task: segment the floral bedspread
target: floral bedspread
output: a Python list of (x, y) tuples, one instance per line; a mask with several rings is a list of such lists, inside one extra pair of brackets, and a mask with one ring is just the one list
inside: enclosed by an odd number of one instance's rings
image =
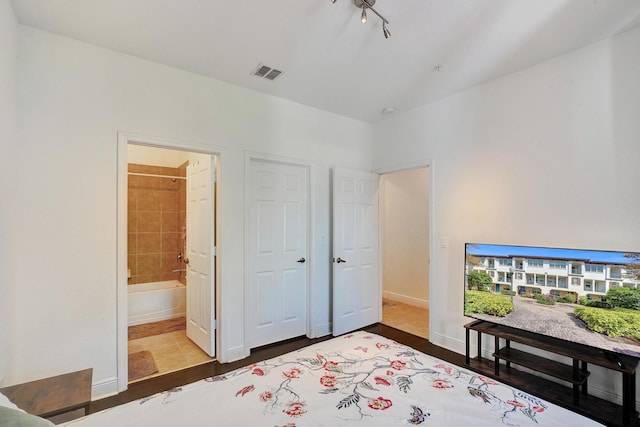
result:
[(397, 426), (418, 425), (443, 427), (452, 426), (596, 426), (600, 424), (514, 388), (427, 355), (377, 335), (364, 332), (357, 332), (307, 347), (298, 351), (248, 366), (214, 378), (210, 378), (66, 423), (72, 427), (97, 426), (209, 426), (220, 425), (286, 427), (325, 426)]

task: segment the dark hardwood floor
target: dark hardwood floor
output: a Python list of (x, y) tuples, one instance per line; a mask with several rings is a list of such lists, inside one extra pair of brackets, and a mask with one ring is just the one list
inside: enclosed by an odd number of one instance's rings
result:
[[(249, 357), (232, 363), (222, 364), (215, 361), (201, 365), (131, 384), (127, 390), (117, 395), (94, 401), (89, 405), (88, 414), (93, 413), (122, 404), (203, 379), (225, 373), (259, 361), (275, 357), (332, 338), (331, 336), (312, 339), (304, 337), (292, 339), (284, 342), (253, 349)], [(362, 329), (383, 336), (409, 346), (422, 352), (460, 366), (465, 364), (465, 356), (432, 344), (427, 340), (391, 327), (380, 324), (376, 324)]]

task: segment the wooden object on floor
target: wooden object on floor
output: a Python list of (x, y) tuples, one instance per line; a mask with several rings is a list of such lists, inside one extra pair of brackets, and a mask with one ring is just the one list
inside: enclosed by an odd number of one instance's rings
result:
[(28, 413), (46, 418), (52, 416), (82, 408), (86, 411), (91, 401), (92, 368), (83, 370), (2, 388), (0, 392), (6, 396), (16, 405)]
[[(636, 395), (635, 380), (639, 359), (633, 357), (597, 349), (593, 347), (521, 330), (490, 322), (478, 320), (465, 325), (466, 331), (466, 365), (473, 370), (536, 395), (549, 401), (608, 425), (621, 426), (636, 426), (639, 421), (635, 406)], [(623, 406), (587, 394), (589, 373), (587, 369), (589, 363), (622, 373)], [(572, 366), (511, 348), (511, 342), (514, 342), (564, 356), (572, 359)], [(493, 360), (482, 357), (482, 333), (494, 336), (494, 345)], [(512, 363), (556, 378), (571, 384), (566, 386), (511, 367)], [(470, 330), (477, 331), (478, 357), (471, 359), (470, 354)], [(500, 339), (505, 341), (504, 347), (500, 347)], [(507, 363), (501, 365), (501, 359)]]

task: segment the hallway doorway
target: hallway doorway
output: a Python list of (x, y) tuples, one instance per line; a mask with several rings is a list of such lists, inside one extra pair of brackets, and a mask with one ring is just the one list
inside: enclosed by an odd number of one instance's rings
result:
[(429, 309), (401, 303), (396, 301), (388, 300), (383, 298), (382, 305), (382, 324), (386, 325), (417, 336), (423, 338), (428, 339), (429, 335)]
[(429, 322), (429, 206), (430, 169), (428, 166), (387, 173), (380, 176), (382, 257), (382, 323), (424, 338), (428, 338)]

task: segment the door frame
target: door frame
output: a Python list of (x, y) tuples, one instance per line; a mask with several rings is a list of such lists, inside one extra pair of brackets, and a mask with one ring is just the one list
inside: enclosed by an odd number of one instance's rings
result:
[[(116, 233), (116, 281), (117, 317), (116, 338), (117, 376), (117, 392), (127, 391), (128, 385), (128, 282), (127, 276), (128, 262), (127, 252), (128, 228), (128, 145), (130, 144), (183, 151), (195, 152), (215, 156), (217, 168), (219, 171), (223, 155), (221, 147), (188, 141), (140, 134), (128, 132), (117, 132), (117, 156)], [(222, 285), (220, 248), (217, 248), (215, 260), (216, 264), (216, 276), (211, 286), (214, 286), (216, 306), (216, 313), (220, 314), (220, 290)], [(216, 240), (220, 242), (220, 221), (216, 221), (215, 226)], [(220, 350), (220, 329), (216, 328), (216, 350)], [(219, 199), (219, 190), (216, 194), (216, 206)], [(219, 175), (216, 182), (220, 182)]]
[[(384, 168), (373, 170), (380, 176), (387, 174), (426, 167), (428, 170), (428, 180), (429, 178), (427, 199), (428, 207), (428, 225), (429, 267), (428, 279), (429, 281), (429, 301), (431, 301), (431, 295), (433, 279), (433, 270), (431, 264), (431, 259), (433, 259), (434, 248), (434, 238), (433, 231), (435, 230), (434, 213), (435, 188), (434, 181), (435, 174), (434, 163), (432, 159), (425, 159), (412, 162), (400, 164)], [(384, 224), (381, 220), (378, 231), (379, 235), (379, 269), (380, 311), (382, 317), (383, 274), (383, 265), (382, 258), (384, 243)], [(429, 341), (431, 341), (431, 327), (435, 319), (433, 317), (433, 310), (429, 309)], [(384, 194), (379, 193), (379, 218), (383, 218), (382, 211)]]
[(244, 345), (248, 352), (251, 348), (250, 338), (251, 316), (250, 288), (248, 278), (250, 274), (250, 268), (247, 251), (250, 243), (250, 202), (249, 198), (250, 190), (250, 166), (252, 161), (258, 161), (297, 166), (305, 168), (307, 176), (307, 226), (306, 251), (307, 255), (306, 286), (306, 337), (311, 337), (312, 329), (313, 309), (311, 290), (312, 271), (315, 264), (315, 254), (312, 250), (314, 246), (312, 240), (312, 234), (314, 216), (311, 208), (314, 195), (312, 181), (315, 167), (312, 162), (295, 158), (250, 151), (245, 151), (244, 192), (244, 249), (245, 253), (243, 270), (245, 279), (243, 284), (244, 294)]

